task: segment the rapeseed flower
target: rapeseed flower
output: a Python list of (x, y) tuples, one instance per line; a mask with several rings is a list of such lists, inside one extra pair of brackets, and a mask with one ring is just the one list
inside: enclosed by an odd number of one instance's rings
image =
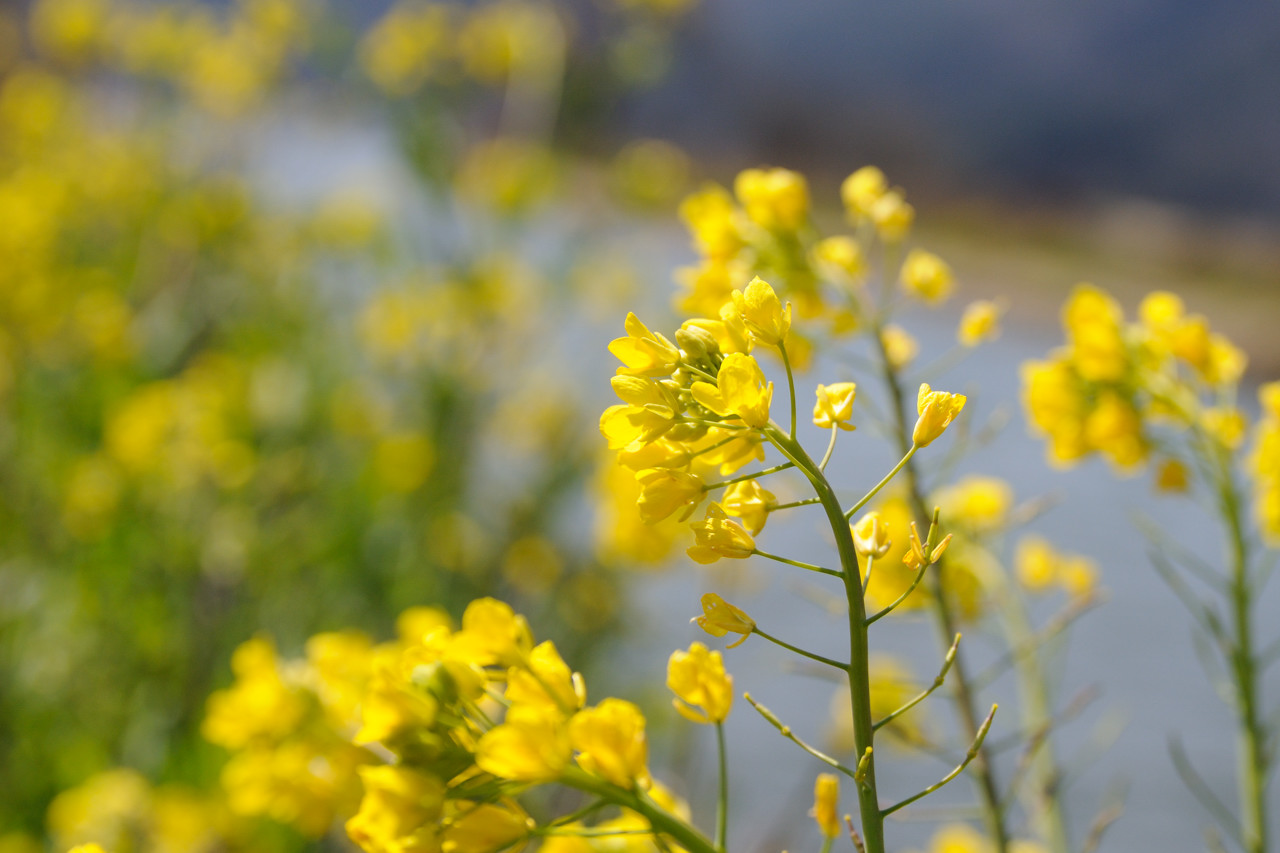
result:
[(755, 552), (755, 543), (753, 539), (740, 524), (730, 519), (718, 503), (712, 502), (708, 506), (703, 520), (689, 524), (695, 535), (695, 545), (687, 549), (688, 556), (700, 564), (712, 564), (722, 558), (745, 559)]
[(746, 613), (714, 593), (706, 593), (701, 598), (701, 605), (703, 609), (703, 615), (695, 617), (691, 621), (695, 622), (705, 631), (715, 637), (722, 637), (729, 633), (741, 634), (740, 638), (727, 647), (732, 648), (742, 644), (755, 629), (755, 622)]
[(686, 652), (678, 650), (672, 653), (668, 662), (667, 685), (676, 695), (672, 703), (680, 714), (691, 721), (701, 723), (720, 723), (726, 719), (731, 709), (733, 697), (733, 678), (724, 671), (722, 655), (719, 651), (709, 651), (705, 645), (695, 641)]

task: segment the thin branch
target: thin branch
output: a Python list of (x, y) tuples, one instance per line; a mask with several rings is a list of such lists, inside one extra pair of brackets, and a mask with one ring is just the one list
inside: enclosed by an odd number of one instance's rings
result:
[(849, 665), (803, 649), (781, 640), (763, 631), (757, 626), (752, 629), (754, 633), (779, 646), (809, 659), (826, 665), (847, 673), (849, 669)]
[(1237, 844), (1242, 844), (1239, 828), (1229, 809), (1217, 798), (1212, 789), (1197, 772), (1185, 752), (1180, 741), (1175, 737), (1169, 737), (1168, 749), (1176, 770), (1191, 793), (1214, 818)]
[(843, 514), (848, 520), (867, 504), (886, 485), (905, 467), (919, 448), (914, 444), (889, 473), (861, 499), (852, 507)]
[(856, 779), (856, 771), (841, 764), (835, 759), (809, 745), (797, 737), (788, 726), (784, 724), (768, 709), (754, 700), (749, 693), (744, 693), (744, 699), (750, 703), (761, 715), (768, 722), (786, 738), (796, 744), (806, 752), (844, 774), (851, 779)]
[[(913, 593), (923, 578), (929, 567), (934, 564), (925, 561), (919, 568), (915, 577), (907, 589), (892, 603), (875, 614), (867, 618), (866, 623), (868, 627), (894, 610)], [(868, 577), (870, 570), (870, 566), (868, 566)]]
[(998, 705), (993, 705), (988, 715), (981, 725), (974, 740), (961, 763), (938, 782), (907, 798), (881, 811), (882, 816), (887, 816), (900, 809), (938, 790), (959, 776), (977, 755), (993, 721)]
[(756, 549), (751, 552), (751, 554), (774, 560), (778, 562), (815, 572), (841, 578), (843, 578), (843, 574), (838, 571), (799, 561), (793, 560)]
[(873, 731), (879, 729), (917, 705), (942, 686), (946, 676), (953, 664), (957, 653), (958, 645), (962, 635), (956, 634), (952, 644), (945, 656), (943, 664), (938, 675), (931, 686), (879, 721), (873, 724)]

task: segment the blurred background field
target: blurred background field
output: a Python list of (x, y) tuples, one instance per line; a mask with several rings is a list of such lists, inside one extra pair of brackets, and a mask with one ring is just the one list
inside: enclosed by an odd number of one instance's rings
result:
[[(738, 583), (768, 608), (765, 580), (693, 573), (675, 543), (651, 537), (605, 498), (598, 419), (613, 366), (603, 353), (628, 309), (669, 326), (674, 271), (693, 257), (674, 213), (681, 197), (707, 179), (730, 184), (737, 169), (767, 163), (809, 172), (819, 219), (838, 222), (837, 181), (869, 161), (909, 188), (920, 215), (919, 241), (949, 259), (966, 297), (1007, 299), (1009, 337), (949, 376), (983, 389), (980, 412), (1009, 411), (1008, 439), (968, 465), (1012, 480), (1020, 496), (1061, 491), (1043, 531), (1098, 562), (1114, 598), (1079, 631), (1063, 690), (1093, 683), (1148, 736), (1106, 755), (1077, 800), (1083, 823), (1113, 774), (1133, 781), (1132, 813), (1108, 840), (1117, 849), (1197, 849), (1202, 816), (1168, 776), (1163, 734), (1190, 730), (1207, 776), (1230, 785), (1231, 743), (1170, 599), (1117, 519), (1151, 491), (1141, 478), (1116, 487), (1097, 464), (1063, 479), (1049, 473), (1018, 414), (1016, 364), (1058, 338), (1057, 306), (1079, 279), (1109, 288), (1131, 309), (1148, 289), (1173, 289), (1248, 352), (1253, 382), (1280, 375), (1280, 52), (1280, 20), (1261, 2), (1211, 9), (1169, 2), (1090, 4), (1046, 12), (1000, 2), (877, 7), (865, 3), (651, 0), (445, 3), (260, 0), (202, 4), (111, 0), (37, 0), (0, 9), (0, 852), (18, 853), (100, 839), (119, 853), (344, 847), (331, 821), (350, 812), (352, 794), (319, 771), (310, 791), (269, 791), (229, 805), (217, 785), (227, 754), (200, 734), (209, 692), (230, 682), (233, 649), (264, 633), (291, 659), (313, 633), (351, 629), (385, 640), (406, 608), (434, 604), (453, 614), (478, 594), (508, 598), (581, 669), (621, 655), (633, 669), (604, 668), (602, 689), (665, 705), (658, 670), (709, 583)], [(743, 789), (778, 826), (804, 817), (761, 778), (776, 745), (739, 712), (740, 742), (761, 738), (762, 758), (743, 760)], [(956, 319), (944, 312), (918, 318), (926, 359), (944, 349)], [(929, 672), (930, 653), (906, 625), (896, 641)], [(767, 656), (753, 662), (763, 695), (785, 676)], [(1192, 508), (1159, 509), (1211, 542)], [(679, 755), (682, 732), (667, 731), (665, 755)], [(876, 471), (886, 461), (872, 454), (849, 462)], [(826, 708), (795, 708), (817, 728)], [(760, 850), (780, 846), (761, 825)]]

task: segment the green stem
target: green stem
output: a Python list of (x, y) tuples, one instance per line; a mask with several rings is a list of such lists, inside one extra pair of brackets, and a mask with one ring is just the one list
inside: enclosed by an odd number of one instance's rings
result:
[(727, 480), (721, 482), (703, 485), (703, 491), (709, 491), (732, 485), (738, 483), (755, 479), (795, 467), (793, 463), (788, 462), (773, 467), (749, 474), (743, 475)]
[(1224, 452), (1220, 457), (1220, 498), (1228, 527), (1231, 568), (1230, 597), (1235, 636), (1234, 651), (1231, 661), (1238, 701), (1240, 736), (1239, 754), (1241, 827), (1245, 853), (1266, 853), (1268, 842), (1266, 787), (1269, 760), (1266, 751), (1266, 732), (1259, 715), (1258, 682), (1252, 622), (1252, 590), (1248, 572), (1249, 554), (1242, 516), (1242, 505), (1230, 467), (1229, 459)]
[[(913, 512), (922, 522), (932, 516), (925, 503), (918, 473), (909, 459), (916, 449), (912, 439), (913, 427), (906, 419), (906, 400), (900, 380), (888, 358), (878, 322), (872, 332), (879, 350), (883, 377), (891, 397), (891, 407), (896, 427), (895, 434), (904, 457), (906, 480)], [(980, 741), (973, 763), (975, 781), (982, 803), (983, 816), (994, 853), (1008, 853), (1010, 842), (997, 782), (991, 762)], [(965, 731), (970, 737), (976, 739), (980, 726), (973, 693), (962, 655), (957, 654), (951, 679), (953, 700)], [(929, 574), (930, 598), (941, 641), (949, 646), (956, 632), (957, 620), (952, 611), (945, 586), (943, 565), (939, 563), (938, 570)]]
[(964, 770), (979, 754), (982, 746), (998, 707), (993, 705), (991, 710), (981, 725), (965, 757), (960, 764), (938, 782), (907, 798), (883, 810), (882, 814), (887, 816), (910, 804), (919, 800), (938, 790), (959, 776)]
[(1031, 776), (1030, 784), (1017, 786), (1036, 832), (1053, 853), (1069, 853), (1073, 850), (1060, 799), (1056, 794), (1063, 782), (1063, 774), (1052, 744), (1047, 735), (1054, 723), (1048, 685), (1038, 652), (1040, 644), (1029, 618), (1024, 600), (1018, 593), (1014, 581), (997, 572), (992, 576), (999, 586), (995, 598), (1001, 610), (1001, 624), (1005, 629), (1010, 656), (1017, 673), (1023, 729), (1028, 732), (1045, 732), (1044, 742), (1033, 744), (1034, 752), (1029, 759), (1027, 770)]
[(779, 341), (778, 346), (787, 375), (790, 403), (790, 426), (789, 437), (794, 442), (796, 438), (797, 426), (797, 408), (795, 387), (792, 369), (786, 349), (784, 341)]
[[(874, 730), (870, 704), (868, 635), (865, 623), (866, 615), (857, 555), (850, 528), (838, 498), (828, 481), (800, 444), (771, 425), (765, 431), (766, 436), (784, 456), (796, 464), (810, 481), (827, 515), (839, 553), (848, 607), (850, 650), (848, 675), (856, 754), (865, 755), (874, 745)], [(867, 757), (865, 773), (857, 788), (863, 835), (867, 853), (885, 853), (884, 817), (880, 811), (876, 786), (875, 761), (872, 755)]]
[(882, 490), (910, 461), (918, 449), (914, 444), (906, 450), (903, 456), (891, 471), (859, 501), (844, 514), (845, 519), (850, 519)]
[[(872, 616), (868, 617), (867, 624), (869, 626), (890, 613), (895, 609), (912, 594), (923, 578), (931, 563), (925, 563), (918, 569), (917, 574), (905, 592), (902, 593), (896, 600), (886, 607)], [(868, 575), (870, 570), (870, 564), (868, 566)], [(872, 562), (869, 557), (868, 563)]]
[(819, 465), (819, 470), (824, 472), (833, 454), (836, 444), (836, 439), (840, 429), (835, 426), (831, 426), (831, 435), (828, 446)]
[(821, 501), (817, 498), (810, 498), (779, 504), (770, 505), (766, 508), (770, 512), (803, 506), (816, 504)]
[(752, 554), (770, 559), (782, 563), (815, 572), (829, 575), (837, 577), (844, 577), (841, 572), (826, 568), (783, 557), (756, 549), (752, 553)]
[(752, 632), (777, 645), (809, 659), (825, 664), (845, 672), (849, 669), (848, 665), (832, 659), (805, 650), (781, 640), (763, 631), (757, 625)]
[(725, 851), (727, 843), (728, 810), (729, 800), (729, 779), (727, 765), (727, 752), (723, 722), (717, 721), (715, 725), (716, 729), (719, 771), (719, 790), (717, 810), (717, 823), (715, 845), (719, 851)]
[(617, 787), (576, 767), (570, 766), (563, 771), (560, 781), (566, 785), (597, 796), (610, 802), (636, 812), (647, 820), (655, 831), (669, 836), (691, 853), (724, 853), (696, 829), (665, 810), (650, 798), (639, 792), (627, 790)]

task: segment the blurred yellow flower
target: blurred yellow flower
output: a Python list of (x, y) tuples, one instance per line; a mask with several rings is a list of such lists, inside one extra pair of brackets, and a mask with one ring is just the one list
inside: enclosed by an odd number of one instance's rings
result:
[(724, 721), (730, 712), (733, 699), (733, 678), (724, 671), (722, 655), (719, 651), (709, 651), (703, 643), (694, 642), (687, 651), (674, 651), (668, 660), (667, 685), (676, 695), (672, 702), (679, 713), (691, 721), (701, 723), (719, 723)]

